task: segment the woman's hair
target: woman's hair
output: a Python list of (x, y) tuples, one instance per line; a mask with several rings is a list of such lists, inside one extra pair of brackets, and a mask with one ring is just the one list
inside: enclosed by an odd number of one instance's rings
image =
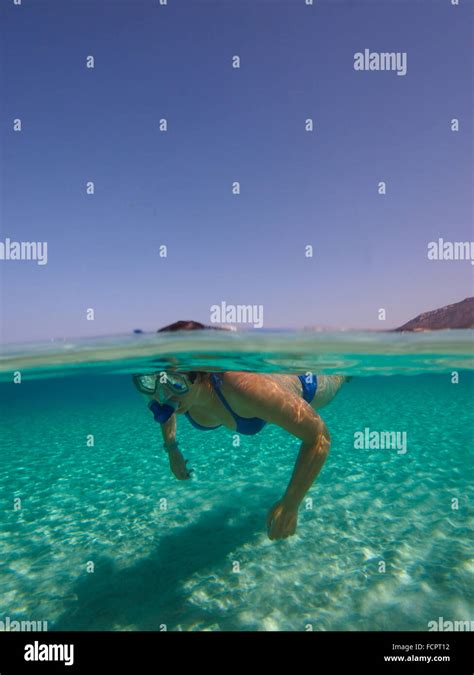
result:
[(184, 330), (201, 330), (205, 329), (216, 330), (225, 330), (219, 326), (210, 326), (202, 324), (202, 323), (190, 320), (180, 320), (159, 329), (157, 332), (170, 332)]
[(159, 329), (157, 332), (167, 332), (183, 330), (196, 330), (209, 328), (200, 322), (180, 320)]
[[(218, 326), (208, 326), (196, 321), (188, 320), (180, 320), (159, 329), (157, 332), (172, 332), (184, 330), (207, 330), (205, 329), (226, 330)], [(203, 377), (207, 375), (207, 373), (201, 371), (187, 372), (192, 383), (194, 383), (198, 374)]]

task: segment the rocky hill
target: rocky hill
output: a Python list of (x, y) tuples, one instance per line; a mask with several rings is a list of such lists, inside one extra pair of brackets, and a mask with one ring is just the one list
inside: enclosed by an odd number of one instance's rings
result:
[(442, 307), (419, 315), (398, 328), (394, 329), (396, 331), (424, 331), (448, 329), (474, 328), (474, 297), (469, 297), (460, 302)]

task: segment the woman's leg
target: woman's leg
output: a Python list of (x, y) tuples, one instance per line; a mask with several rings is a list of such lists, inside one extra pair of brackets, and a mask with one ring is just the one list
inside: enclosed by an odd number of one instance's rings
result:
[(316, 393), (311, 405), (314, 409), (319, 409), (329, 404), (342, 386), (349, 378), (341, 375), (317, 375), (317, 388)]

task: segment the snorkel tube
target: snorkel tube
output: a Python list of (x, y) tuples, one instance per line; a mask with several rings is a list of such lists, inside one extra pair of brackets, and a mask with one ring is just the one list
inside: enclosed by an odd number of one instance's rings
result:
[[(135, 386), (140, 393), (150, 396), (156, 396), (148, 404), (156, 422), (163, 424), (169, 419), (179, 406), (178, 402), (172, 400), (172, 396), (181, 396), (189, 390), (189, 383), (185, 374), (166, 372), (165, 373), (133, 374), (132, 379)], [(159, 375), (166, 375), (165, 381), (160, 381)]]
[[(148, 407), (153, 414), (155, 421), (163, 425), (173, 414), (178, 406), (178, 404), (169, 400), (169, 396), (162, 389), (157, 387), (157, 380), (151, 376), (134, 374), (132, 377), (133, 382), (138, 391), (143, 394), (153, 395), (157, 391), (159, 400), (153, 399), (148, 403)], [(142, 380), (152, 379), (149, 388), (144, 384)]]
[(160, 404), (155, 399), (149, 402), (148, 406), (150, 410), (153, 414), (155, 421), (161, 424), (165, 423), (173, 414), (175, 412), (175, 408), (168, 404)]

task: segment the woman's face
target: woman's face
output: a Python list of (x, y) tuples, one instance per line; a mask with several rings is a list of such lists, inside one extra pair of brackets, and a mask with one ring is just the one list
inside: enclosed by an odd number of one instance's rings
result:
[(192, 383), (188, 375), (181, 374), (187, 386), (187, 390), (183, 393), (179, 393), (172, 387), (165, 384), (159, 384), (154, 394), (149, 396), (149, 400), (156, 400), (159, 404), (169, 403), (175, 407), (175, 413), (185, 413), (191, 408), (196, 399), (200, 384), (200, 378), (199, 374)]

